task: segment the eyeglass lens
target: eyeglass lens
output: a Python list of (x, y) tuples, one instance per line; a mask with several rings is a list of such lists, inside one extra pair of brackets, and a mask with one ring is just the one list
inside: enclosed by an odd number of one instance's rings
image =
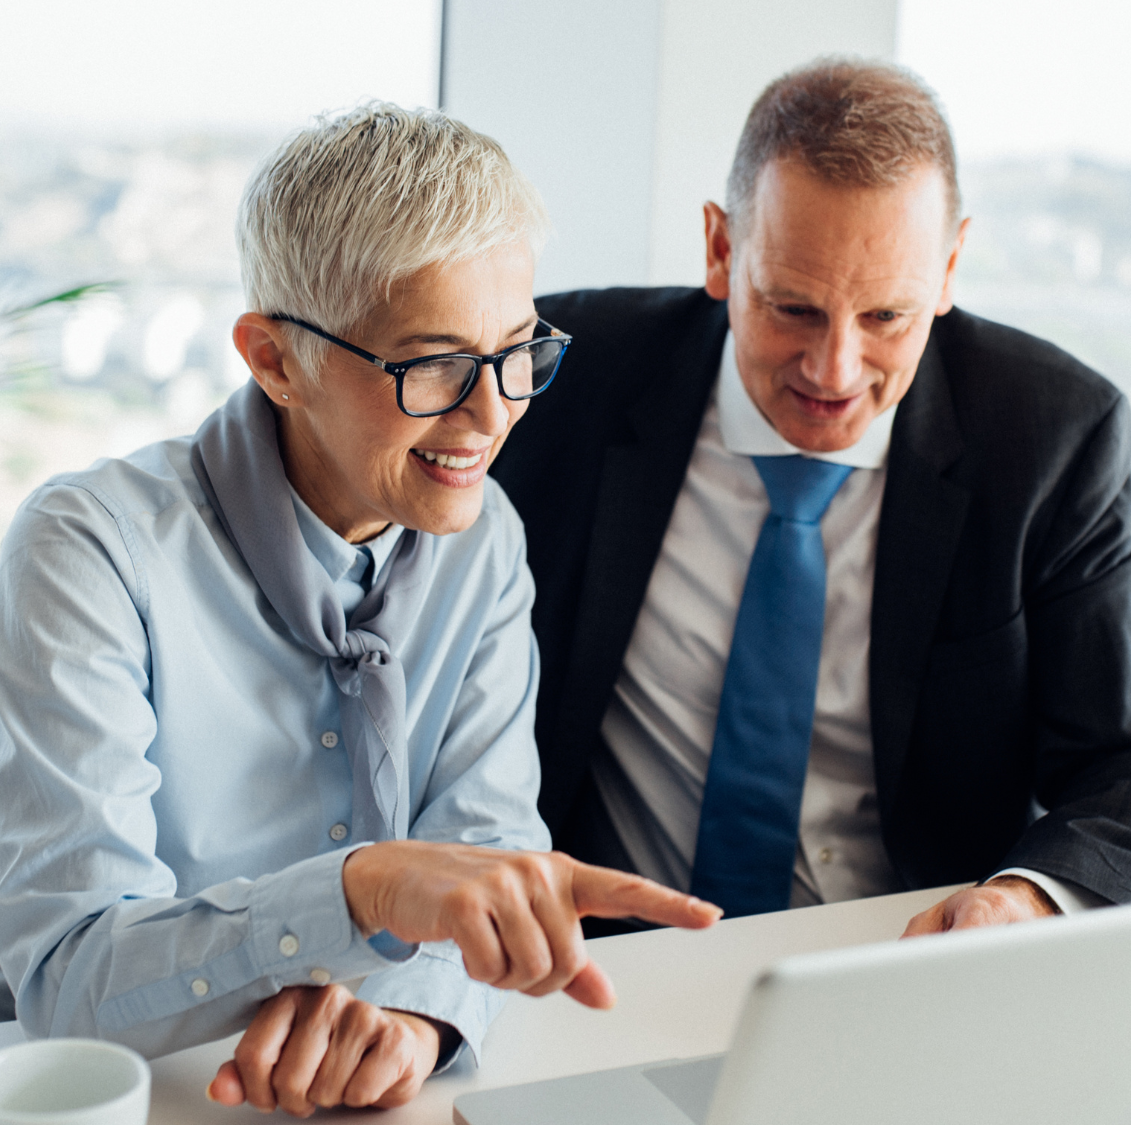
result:
[[(474, 376), (475, 362), (465, 358), (436, 358), (413, 364), (403, 375), (402, 399), (405, 409), (418, 413), (430, 413), (442, 410), (458, 401)], [(544, 388), (554, 374), (562, 349), (560, 341), (551, 339), (534, 341), (509, 353), (502, 362), (502, 383), (505, 394), (512, 399), (527, 398)]]

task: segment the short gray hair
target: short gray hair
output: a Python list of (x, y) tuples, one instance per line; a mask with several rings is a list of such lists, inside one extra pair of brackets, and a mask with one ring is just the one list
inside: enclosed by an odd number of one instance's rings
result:
[[(368, 315), (379, 292), (389, 299), (393, 285), (431, 264), (467, 260), (516, 241), (526, 240), (536, 256), (545, 242), (549, 223), (538, 192), (508, 159), (498, 143), (436, 110), (405, 110), (389, 102), (371, 101), (343, 114), (322, 117), (289, 138), (254, 171), (239, 205), (236, 234), (248, 310), (266, 315), (285, 314), (311, 322), (336, 335), (347, 336)], [(283, 324), (305, 373), (316, 381), (329, 344), (297, 327)]]
[(891, 64), (828, 57), (794, 70), (772, 82), (756, 101), (745, 124), (727, 182), (726, 199), (727, 213), (739, 239), (745, 234), (758, 173), (774, 159), (795, 161), (826, 182), (868, 187), (888, 186), (901, 182), (924, 164), (936, 166), (944, 178), (950, 220), (956, 231), (961, 209), (954, 145), (950, 130), (936, 95), (916, 74)]

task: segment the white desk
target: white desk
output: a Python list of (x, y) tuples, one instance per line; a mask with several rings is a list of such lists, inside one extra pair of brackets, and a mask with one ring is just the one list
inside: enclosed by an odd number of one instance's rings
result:
[[(594, 1012), (558, 994), (537, 1000), (515, 995), (486, 1037), (484, 1066), (478, 1072), (466, 1058), (442, 1076), (429, 1080), (416, 1100), (404, 1108), (387, 1112), (329, 1111), (314, 1116), (385, 1125), (451, 1125), (453, 1099), (463, 1092), (644, 1062), (725, 1051), (750, 982), (765, 966), (786, 955), (898, 938), (909, 918), (958, 888), (944, 888), (725, 921), (704, 932), (663, 930), (590, 942), (591, 955), (610, 973), (620, 999), (613, 1012)], [(155, 1060), (151, 1125), (245, 1125), (265, 1118), (247, 1105), (231, 1110), (208, 1103), (203, 1092), (220, 1063), (230, 1057), (238, 1036)], [(0, 1025), (0, 1045), (19, 1039), (15, 1024)], [(276, 1119), (292, 1121), (279, 1111)]]

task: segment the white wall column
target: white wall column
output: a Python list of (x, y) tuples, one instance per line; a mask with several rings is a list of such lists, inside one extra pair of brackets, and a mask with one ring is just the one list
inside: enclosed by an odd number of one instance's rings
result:
[(703, 283), (702, 204), (708, 199), (720, 200), (737, 138), (752, 102), (766, 83), (787, 69), (821, 55), (836, 53), (888, 59), (894, 56), (898, 0), (662, 0), (445, 0), (443, 108), (497, 139), (543, 193), (557, 231), (539, 265), (536, 289), (541, 292), (584, 286)]

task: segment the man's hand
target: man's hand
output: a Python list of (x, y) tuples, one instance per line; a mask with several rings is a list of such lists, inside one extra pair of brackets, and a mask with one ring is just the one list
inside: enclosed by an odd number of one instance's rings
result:
[(1060, 910), (1044, 890), (1029, 880), (1017, 875), (1006, 875), (993, 878), (984, 884), (961, 891), (912, 918), (902, 936), (909, 937), (952, 930), (1025, 921), (1044, 916), (1059, 914)]
[(609, 1009), (616, 1000), (610, 981), (586, 955), (579, 918), (586, 916), (613, 917), (633, 916), (657, 923), (692, 928), (708, 927), (722, 915), (719, 908), (634, 875), (583, 864), (561, 853), (513, 852), (476, 846), (438, 844), (419, 841), (391, 841), (368, 846), (350, 854), (343, 868), (343, 886), (353, 920), (367, 936), (385, 929), (407, 943), (453, 939), (460, 947), (469, 976), (496, 986), (538, 996), (560, 989), (587, 1006)]
[(246, 1101), (261, 1111), (270, 1112), (278, 1106), (297, 1117), (309, 1117), (317, 1107), (396, 1107), (412, 1099), (437, 1062), (442, 1025), (412, 1014), (385, 1010), (358, 999), (341, 985), (288, 987), (264, 1003), (237, 1046), (234, 1059), (223, 1064), (209, 1087), (208, 1098), (231, 1107)]

